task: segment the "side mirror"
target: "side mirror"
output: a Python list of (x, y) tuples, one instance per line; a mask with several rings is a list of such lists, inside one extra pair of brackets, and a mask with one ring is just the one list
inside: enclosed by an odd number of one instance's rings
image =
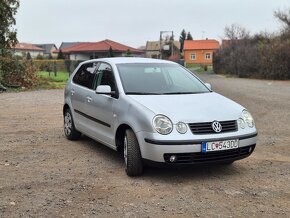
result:
[(206, 85), (208, 89), (212, 90), (211, 84), (209, 83), (205, 83), (205, 85)]
[(96, 93), (98, 94), (113, 95), (115, 94), (115, 91), (111, 91), (111, 87), (107, 85), (99, 85), (96, 89)]

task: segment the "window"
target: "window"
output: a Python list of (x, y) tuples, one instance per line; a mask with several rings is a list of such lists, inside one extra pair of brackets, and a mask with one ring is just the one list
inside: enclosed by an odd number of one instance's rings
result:
[(192, 60), (196, 60), (196, 54), (194, 53), (192, 54), (190, 54), (190, 59)]
[(96, 63), (90, 63), (86, 64), (83, 64), (76, 73), (73, 78), (73, 82), (79, 85), (86, 87), (90, 89), (92, 89), (92, 87), (95, 75), (95, 72), (97, 65)]
[(164, 94), (162, 95), (171, 94), (191, 94), (205, 92), (209, 92), (209, 90), (190, 72), (184, 69), (178, 65), (172, 64), (154, 64), (156, 63), (148, 64), (135, 63), (133, 64), (117, 64), (118, 69), (122, 84), (126, 94), (137, 94), (141, 95), (152, 94)]
[(110, 86), (112, 91), (116, 91), (115, 79), (114, 78), (113, 72), (110, 66), (111, 65), (109, 65), (105, 63), (101, 63), (97, 71), (97, 78), (95, 83), (94, 88), (97, 88), (97, 86), (102, 85), (108, 85)]
[(212, 59), (211, 58), (211, 53), (206, 53), (205, 55), (205, 59), (208, 60)]

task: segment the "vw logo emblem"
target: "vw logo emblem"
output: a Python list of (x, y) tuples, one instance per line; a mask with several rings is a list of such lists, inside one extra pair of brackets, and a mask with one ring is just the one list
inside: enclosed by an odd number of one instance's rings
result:
[(212, 129), (216, 132), (218, 133), (222, 131), (222, 125), (217, 121), (213, 121), (212, 124)]

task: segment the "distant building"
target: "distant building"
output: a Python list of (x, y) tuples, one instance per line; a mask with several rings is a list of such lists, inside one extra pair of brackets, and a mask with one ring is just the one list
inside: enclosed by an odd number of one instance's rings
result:
[(145, 56), (148, 58), (152, 58), (159, 59), (160, 57), (160, 41), (147, 41), (146, 46), (146, 52)]
[(26, 57), (27, 53), (29, 52), (31, 56), (31, 58), (35, 58), (39, 55), (43, 56), (45, 51), (45, 49), (41, 48), (29, 43), (19, 43), (15, 45), (13, 49), (14, 55), (17, 56)]
[(80, 44), (82, 42), (62, 42), (59, 48), (59, 50), (66, 49), (64, 48), (72, 47), (72, 46)]
[(53, 52), (56, 50), (57, 50), (57, 48), (55, 44), (35, 44), (33, 45), (41, 48), (44, 50), (44, 57), (47, 57), (45, 58), (49, 57), (50, 54), (53, 58), (56, 58), (57, 54)]
[(61, 46), (59, 50), (61, 49), (63, 54), (71, 60), (87, 60), (91, 59), (98, 58), (108, 57), (109, 51), (111, 47), (114, 56), (117, 57), (126, 56), (128, 52), (129, 53), (133, 56), (142, 56), (143, 52), (143, 51), (111, 40), (106, 39), (106, 40), (101, 41), (97, 42), (88, 42), (78, 43), (74, 45), (66, 47)]
[(183, 48), (184, 54), (184, 59), (186, 64), (201, 64), (212, 65), (213, 61), (213, 54), (214, 50), (216, 50), (220, 48), (219, 42), (217, 40), (211, 39), (207, 39), (209, 40), (185, 40), (184, 43), (184, 50)]
[[(154, 58), (158, 59), (163, 58), (164, 60), (164, 57), (161, 57), (161, 54), (160, 41), (147, 41), (146, 46), (146, 52), (145, 56), (148, 58)], [(178, 41), (173, 41), (173, 55), (169, 55), (169, 59), (175, 60), (180, 58), (180, 42)], [(162, 46), (162, 50), (170, 50), (172, 45), (170, 43), (166, 45), (163, 44)]]

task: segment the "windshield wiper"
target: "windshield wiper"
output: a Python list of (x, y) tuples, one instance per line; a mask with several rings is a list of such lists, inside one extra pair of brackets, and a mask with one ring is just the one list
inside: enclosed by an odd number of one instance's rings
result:
[(207, 93), (205, 92), (172, 92), (168, 93), (164, 93), (162, 94), (169, 95), (183, 94), (196, 94)]
[(126, 92), (127, 95), (161, 95), (165, 93), (155, 93), (141, 92)]

